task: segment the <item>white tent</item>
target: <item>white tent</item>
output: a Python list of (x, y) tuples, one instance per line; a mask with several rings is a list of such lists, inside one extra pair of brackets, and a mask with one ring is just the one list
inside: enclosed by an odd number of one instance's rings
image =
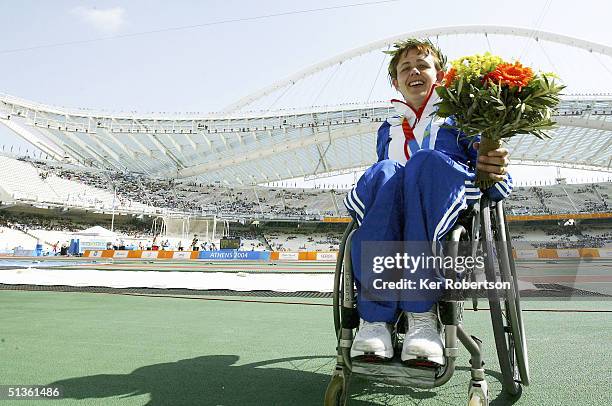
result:
[(72, 233), (74, 239), (79, 240), (79, 251), (83, 252), (86, 250), (103, 250), (107, 248), (107, 244), (115, 242), (117, 239), (118, 234), (100, 226), (95, 226), (84, 230)]
[(72, 233), (76, 237), (91, 237), (112, 238), (116, 238), (118, 234), (100, 226), (95, 226), (84, 230)]

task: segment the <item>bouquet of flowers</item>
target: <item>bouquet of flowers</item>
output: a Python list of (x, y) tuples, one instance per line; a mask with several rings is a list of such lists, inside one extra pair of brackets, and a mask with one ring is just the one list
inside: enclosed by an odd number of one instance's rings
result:
[[(481, 134), (479, 154), (485, 154), (501, 146), (502, 140), (520, 134), (533, 134), (541, 139), (550, 138), (546, 132), (556, 124), (551, 119), (552, 112), (560, 102), (560, 93), (565, 86), (557, 83), (558, 77), (551, 73), (535, 73), (528, 67), (523, 66), (520, 62), (509, 63), (497, 56), (486, 54), (463, 57), (453, 61), (443, 81), (444, 86), (440, 86), (435, 89), (442, 100), (437, 104), (438, 108), (437, 114), (441, 117), (453, 116), (456, 128), (470, 138)], [(477, 185), (483, 188), (488, 188), (495, 182), (479, 171), (477, 175)]]

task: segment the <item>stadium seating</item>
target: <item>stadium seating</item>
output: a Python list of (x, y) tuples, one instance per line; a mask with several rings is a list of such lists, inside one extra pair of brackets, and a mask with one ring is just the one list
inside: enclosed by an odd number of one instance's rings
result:
[(338, 234), (291, 234), (277, 233), (275, 234), (267, 234), (266, 238), (273, 250), (282, 251), (338, 251), (341, 236)]
[(27, 162), (0, 156), (0, 173), (2, 173), (2, 178), (0, 182), (0, 186), (10, 195), (17, 200), (39, 202), (62, 203), (61, 198), (53, 190), (39, 175), (37, 169)]
[[(0, 155), (0, 169), (7, 174), (0, 182), (0, 187), (16, 200), (53, 203), (108, 210), (113, 207), (113, 187), (117, 193), (114, 205), (117, 209), (147, 213), (169, 211), (180, 213), (202, 214), (230, 218), (246, 218), (312, 220), (328, 216), (348, 216), (342, 202), (347, 190), (286, 188), (255, 186), (229, 187), (219, 184), (202, 184), (189, 181), (158, 179), (131, 173), (105, 172), (52, 162), (17, 159)], [(509, 215), (528, 215), (603, 212), (610, 212), (609, 197), (612, 191), (612, 183), (607, 182), (594, 184), (563, 184), (547, 186), (516, 187), (506, 202)]]
[(19, 230), (6, 227), (0, 227), (0, 251), (9, 251), (15, 249), (16, 247), (20, 247), (31, 250), (35, 248), (37, 242), (36, 238), (33, 237)]
[(524, 224), (510, 223), (510, 231), (515, 246), (519, 246), (523, 248), (579, 248), (586, 247), (595, 248), (607, 246), (612, 246), (612, 232), (607, 224), (597, 225), (580, 223), (576, 224), (562, 224), (551, 222), (546, 223), (538, 222), (537, 224), (523, 223)]

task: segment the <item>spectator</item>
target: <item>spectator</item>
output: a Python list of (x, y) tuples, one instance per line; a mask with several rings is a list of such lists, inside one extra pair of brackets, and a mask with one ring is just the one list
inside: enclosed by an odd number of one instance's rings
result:
[(194, 237), (191, 244), (191, 250), (194, 251), (198, 251), (199, 249), (198, 243), (199, 239), (197, 238), (197, 234), (194, 234)]

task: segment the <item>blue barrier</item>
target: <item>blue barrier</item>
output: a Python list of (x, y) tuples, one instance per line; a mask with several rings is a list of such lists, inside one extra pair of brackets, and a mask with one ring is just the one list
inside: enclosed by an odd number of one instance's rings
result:
[(270, 258), (270, 251), (249, 251), (227, 250), (218, 250), (216, 251), (199, 251), (198, 259), (226, 260), (257, 260), (268, 261)]
[(68, 253), (72, 255), (76, 255), (80, 253), (82, 253), (82, 251), (80, 251), (80, 240), (78, 239), (71, 239), (69, 248), (68, 249)]

